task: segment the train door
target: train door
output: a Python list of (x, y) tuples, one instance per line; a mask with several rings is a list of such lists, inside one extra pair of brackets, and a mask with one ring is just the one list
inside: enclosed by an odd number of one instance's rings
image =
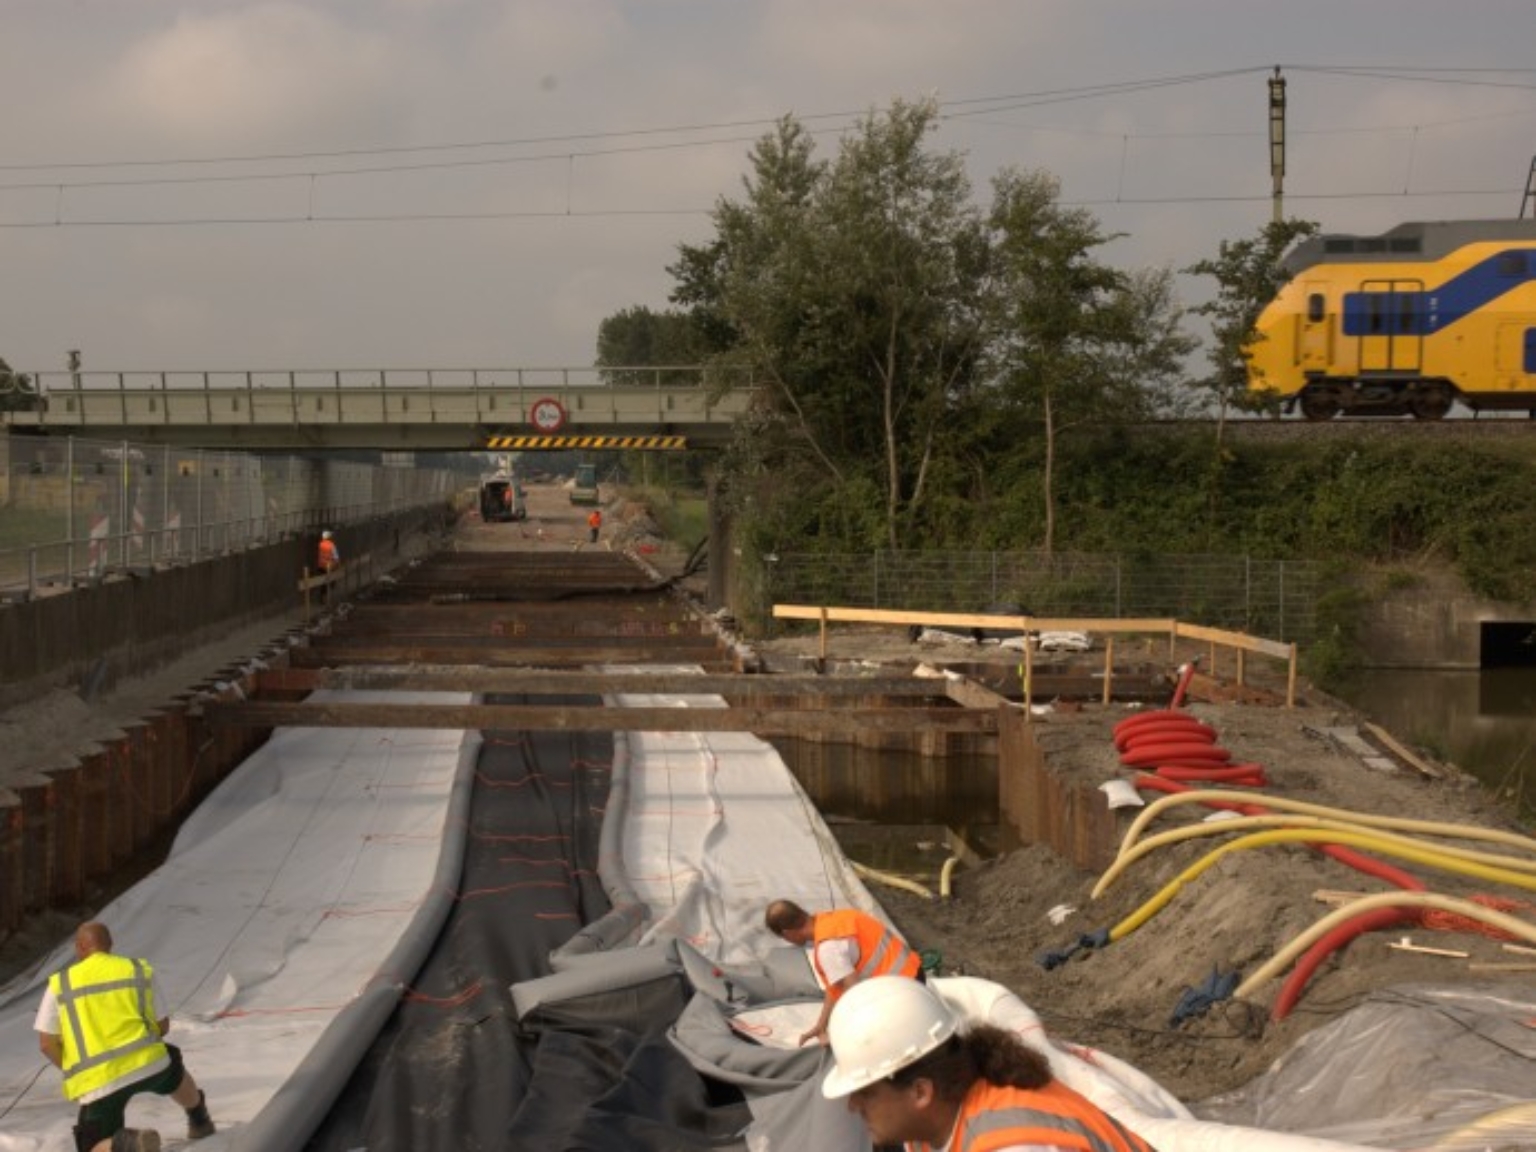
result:
[(1536, 328), (1524, 322), (1510, 322), (1499, 325), (1496, 333), (1494, 389), (1501, 391), (1525, 392), (1531, 390), (1533, 378), (1536, 378)]
[(1303, 284), (1304, 307), (1300, 318), (1298, 338), (1295, 351), (1297, 362), (1303, 373), (1310, 372), (1327, 373), (1333, 364), (1333, 317), (1329, 314), (1327, 281), (1310, 281)]
[(1421, 367), (1424, 324), (1423, 307), (1424, 296), (1422, 280), (1378, 280), (1362, 282), (1359, 292), (1352, 295), (1346, 310), (1346, 333), (1358, 336), (1359, 374), (1387, 373), (1407, 375), (1417, 373)]

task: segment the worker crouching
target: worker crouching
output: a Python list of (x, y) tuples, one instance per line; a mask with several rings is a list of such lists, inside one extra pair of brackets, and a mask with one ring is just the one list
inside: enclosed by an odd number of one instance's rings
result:
[(858, 984), (837, 1002), (827, 1028), (834, 1062), (821, 1087), (827, 1099), (844, 1098), (864, 1122), (875, 1145), (901, 1144), (910, 1152), (943, 1149), (947, 1152), (1058, 1152), (1155, 1152), (1152, 1146), (1081, 1095), (1053, 1078), (1047, 1058), (1013, 1033), (993, 1025), (972, 1024), (962, 1032), (955, 1013), (931, 987), (910, 979), (882, 976)]
[(65, 1098), (81, 1103), (74, 1134), (77, 1152), (159, 1152), (162, 1144), (157, 1130), (126, 1127), (126, 1110), (133, 1096), (147, 1092), (170, 1097), (187, 1112), (187, 1138), (197, 1140), (216, 1133), (203, 1093), (183, 1065), (180, 1049), (162, 1041), (170, 1026), (169, 1017), (156, 1015), (161, 999), (152, 967), (147, 961), (113, 954), (111, 933), (103, 923), (89, 922), (78, 927), (74, 940), (76, 962), (51, 976), (34, 1024), (42, 1054), (62, 1071)]

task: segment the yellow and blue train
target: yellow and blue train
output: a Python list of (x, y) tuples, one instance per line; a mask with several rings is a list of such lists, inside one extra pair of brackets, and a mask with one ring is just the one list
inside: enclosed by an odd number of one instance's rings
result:
[(1379, 236), (1321, 235), (1301, 242), (1283, 260), (1289, 279), (1257, 320), (1258, 339), (1247, 347), (1250, 391), (1281, 399), (1286, 412), (1298, 408), (1307, 419), (1324, 420), (1338, 415), (1443, 418), (1457, 402), (1474, 411), (1527, 411), (1536, 417), (1536, 219), (1405, 223)]

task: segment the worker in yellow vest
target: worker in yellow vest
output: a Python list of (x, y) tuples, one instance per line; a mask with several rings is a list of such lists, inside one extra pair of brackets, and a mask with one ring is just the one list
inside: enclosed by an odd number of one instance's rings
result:
[(51, 976), (34, 1024), (42, 1054), (63, 1072), (64, 1096), (81, 1104), (74, 1133), (77, 1152), (160, 1152), (161, 1142), (157, 1130), (126, 1128), (126, 1109), (132, 1097), (144, 1091), (170, 1097), (187, 1112), (187, 1138), (197, 1140), (216, 1132), (203, 1093), (183, 1065), (180, 1049), (162, 1041), (170, 1026), (169, 1016), (157, 1015), (161, 1001), (152, 966), (147, 961), (112, 954), (112, 935), (103, 923), (91, 922), (80, 925), (74, 937), (75, 962)]
[(765, 913), (765, 927), (785, 941), (798, 946), (811, 945), (810, 961), (824, 992), (824, 1002), (818, 1022), (799, 1039), (802, 1045), (813, 1039), (825, 1043), (828, 1020), (837, 1001), (855, 984), (881, 974), (922, 979), (921, 958), (891, 928), (873, 916), (849, 907), (811, 914), (795, 903), (783, 899), (771, 902)]

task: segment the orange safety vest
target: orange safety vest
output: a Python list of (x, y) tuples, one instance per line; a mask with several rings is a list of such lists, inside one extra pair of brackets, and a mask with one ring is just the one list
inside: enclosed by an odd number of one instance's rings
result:
[[(1078, 1093), (1057, 1080), (1035, 1090), (995, 1085), (978, 1079), (962, 1101), (949, 1152), (985, 1152), (1022, 1145), (1046, 1145), (1088, 1152), (1155, 1152), (1155, 1148)], [(908, 1152), (929, 1152), (933, 1146), (923, 1142), (908, 1142)]]
[(853, 974), (861, 981), (877, 975), (891, 974), (916, 978), (921, 968), (921, 959), (899, 937), (876, 918), (856, 909), (839, 909), (815, 914), (813, 921), (813, 942), (812, 961), (834, 1004), (844, 991), (835, 987), (821, 968), (816, 949), (825, 940), (854, 937), (860, 954)]
[(338, 550), (333, 540), (323, 539), (319, 542), (318, 557), (318, 564), (321, 570), (329, 571), (336, 567), (339, 561)]
[(601, 512), (594, 509), (590, 514), (588, 518), (588, 527), (595, 529), (601, 527), (602, 519)]

